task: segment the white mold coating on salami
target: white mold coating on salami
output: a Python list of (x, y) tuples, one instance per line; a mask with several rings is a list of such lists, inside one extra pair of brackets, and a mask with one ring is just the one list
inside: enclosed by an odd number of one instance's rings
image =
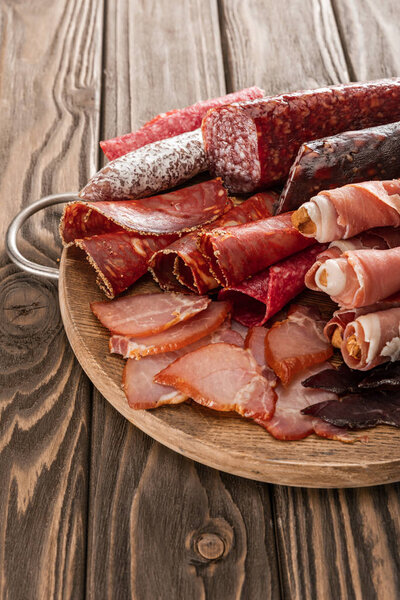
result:
[(171, 188), (193, 177), (208, 168), (200, 129), (187, 133), (147, 145), (110, 162), (91, 178), (87, 185), (80, 192), (80, 197), (89, 201), (110, 200), (142, 198)]
[(212, 170), (213, 175), (222, 177), (227, 188), (232, 192), (249, 192), (256, 189), (261, 176), (261, 167), (258, 155), (258, 145), (257, 130), (253, 119), (248, 117), (239, 106), (233, 105), (209, 112), (202, 129), (205, 147)]

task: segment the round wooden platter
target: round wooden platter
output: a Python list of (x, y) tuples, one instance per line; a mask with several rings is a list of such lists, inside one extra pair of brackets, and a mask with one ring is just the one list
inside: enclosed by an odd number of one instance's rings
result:
[[(218, 413), (193, 403), (162, 407), (151, 411), (135, 411), (128, 406), (121, 385), (124, 360), (108, 352), (108, 334), (91, 312), (88, 302), (105, 299), (95, 282), (95, 273), (81, 253), (74, 248), (64, 250), (61, 261), (59, 293), (62, 317), (69, 341), (81, 365), (93, 383), (106, 399), (126, 418), (153, 438), (177, 452), (209, 466), (240, 476), (277, 484), (307, 487), (357, 487), (388, 483), (400, 480), (400, 430), (388, 427), (378, 427), (367, 432), (368, 441), (360, 441), (350, 444), (318, 438), (314, 435), (297, 442), (277, 441), (259, 426), (234, 414)], [(132, 293), (152, 291), (157, 287), (148, 279), (135, 287)]]

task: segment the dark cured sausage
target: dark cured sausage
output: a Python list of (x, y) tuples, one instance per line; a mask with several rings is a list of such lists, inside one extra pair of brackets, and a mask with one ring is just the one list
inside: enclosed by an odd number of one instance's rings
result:
[(333, 188), (352, 183), (376, 179), (392, 179), (400, 176), (400, 122), (354, 131), (349, 131), (333, 136), (306, 143), (302, 145), (290, 170), (288, 179), (280, 197), (277, 213), (294, 210), (320, 191)]
[(164, 139), (179, 135), (186, 132), (192, 131), (200, 127), (202, 119), (208, 110), (215, 107), (240, 101), (249, 100), (264, 96), (264, 91), (257, 87), (252, 87), (220, 97), (208, 100), (198, 102), (195, 104), (182, 109), (175, 109), (158, 115), (144, 125), (137, 131), (115, 138), (100, 142), (100, 146), (109, 160), (113, 160), (123, 155), (133, 151), (145, 145)]
[[(198, 232), (194, 231), (177, 240), (171, 245), (155, 254), (150, 264), (150, 269), (154, 277), (161, 287), (166, 290), (180, 291), (188, 288), (197, 293), (203, 294), (212, 289), (218, 287), (218, 283), (210, 272), (209, 264), (197, 247)], [(213, 223), (206, 226), (203, 230), (208, 230), (222, 226), (230, 226), (253, 221), (272, 215), (277, 196), (272, 192), (264, 192), (253, 196), (241, 204), (234, 207)]]
[(249, 192), (282, 180), (286, 177), (302, 143), (353, 129), (360, 129), (395, 121), (400, 119), (400, 78), (364, 83), (358, 83), (304, 91), (240, 103), (211, 110), (203, 120), (202, 131), (206, 150), (212, 172), (223, 177), (224, 182), (232, 192)]
[(291, 224), (291, 212), (239, 226), (214, 229), (199, 235), (199, 248), (210, 264), (210, 269), (217, 280), (225, 287), (234, 286), (267, 267), (313, 244), (312, 240), (301, 235)]

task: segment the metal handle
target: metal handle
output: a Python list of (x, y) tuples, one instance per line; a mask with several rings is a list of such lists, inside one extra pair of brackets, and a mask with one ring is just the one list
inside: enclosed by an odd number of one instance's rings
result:
[(59, 270), (55, 268), (37, 264), (27, 259), (22, 255), (17, 246), (17, 236), (18, 232), (27, 219), (34, 214), (44, 208), (58, 204), (72, 201), (81, 200), (78, 196), (72, 193), (65, 193), (61, 194), (55, 194), (44, 197), (33, 203), (18, 213), (9, 226), (6, 235), (6, 250), (9, 257), (17, 266), (23, 270), (32, 274), (45, 277), (54, 280), (58, 280), (59, 276)]

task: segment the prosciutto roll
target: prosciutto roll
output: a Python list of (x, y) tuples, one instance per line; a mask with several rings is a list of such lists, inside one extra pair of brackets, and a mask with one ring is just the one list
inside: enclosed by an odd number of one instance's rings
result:
[(216, 98), (197, 102), (196, 104), (180, 109), (175, 109), (159, 115), (147, 122), (137, 131), (118, 137), (100, 142), (100, 146), (109, 160), (113, 160), (148, 144), (172, 137), (187, 132), (192, 131), (200, 127), (202, 119), (209, 109), (231, 103), (259, 98), (264, 95), (264, 91), (255, 86), (250, 88), (245, 89)]
[(313, 244), (315, 240), (303, 236), (291, 223), (291, 213), (286, 213), (281, 215), (238, 226), (214, 229), (199, 236), (199, 247), (202, 253), (209, 262), (211, 271), (217, 281), (225, 287), (235, 286), (254, 274), (279, 261)]
[[(163, 289), (168, 290), (180, 291), (188, 288), (193, 291), (201, 294), (218, 287), (218, 283), (211, 273), (209, 263), (199, 250), (197, 243), (198, 233), (192, 232), (176, 241), (166, 248), (161, 250), (154, 255), (150, 264), (150, 269), (155, 279)], [(278, 197), (272, 192), (258, 193), (241, 204), (236, 206), (220, 217), (215, 222), (204, 227), (203, 231), (223, 226), (231, 226), (254, 221), (266, 217), (272, 216), (274, 203)]]
[(400, 78), (362, 83), (342, 85), (275, 96), (213, 109), (203, 118), (202, 131), (211, 171), (221, 177), (232, 192), (249, 192), (282, 180), (288, 175), (289, 170), (302, 143), (328, 136), (347, 130), (354, 130), (392, 122), (400, 119)]
[(246, 280), (237, 286), (221, 289), (218, 298), (222, 300), (230, 300), (233, 306), (233, 318), (248, 327), (262, 325), (282, 308), (305, 288), (304, 277), (309, 268), (314, 263), (316, 256), (321, 252), (321, 245), (317, 244), (293, 255)]
[(133, 232), (137, 234), (164, 235), (188, 231), (215, 220), (232, 206), (220, 179), (215, 179), (161, 195), (135, 200), (117, 202), (111, 201), (87, 202), (79, 201), (66, 204), (60, 225), (60, 234), (65, 246), (77, 239), (105, 233), (124, 230)]
[(400, 247), (385, 250), (365, 249), (346, 252), (340, 257), (335, 259), (328, 259), (318, 270), (315, 275), (316, 284), (320, 290), (330, 295), (333, 300), (343, 307), (348, 308), (356, 308), (371, 305), (399, 291), (400, 287)]
[(400, 179), (385, 181), (373, 181), (347, 185), (340, 188), (321, 192), (304, 204), (292, 214), (293, 225), (305, 236), (314, 238), (321, 243), (329, 242), (340, 239), (348, 239), (362, 232), (375, 227), (400, 227)]
[(367, 248), (384, 249), (400, 246), (400, 229), (396, 229), (387, 227), (381, 227), (365, 232), (353, 238), (346, 240), (338, 240), (331, 243), (328, 248), (319, 254), (315, 262), (306, 274), (305, 279), (305, 283), (308, 288), (313, 290), (318, 291), (319, 287), (314, 279), (319, 267), (329, 259), (335, 259), (340, 257), (344, 252), (349, 251)]
[(400, 359), (400, 308), (398, 307), (373, 313), (369, 313), (358, 317), (347, 325), (344, 331), (341, 349), (343, 359), (350, 368), (365, 371), (369, 370), (378, 365), (388, 361), (396, 361)]

